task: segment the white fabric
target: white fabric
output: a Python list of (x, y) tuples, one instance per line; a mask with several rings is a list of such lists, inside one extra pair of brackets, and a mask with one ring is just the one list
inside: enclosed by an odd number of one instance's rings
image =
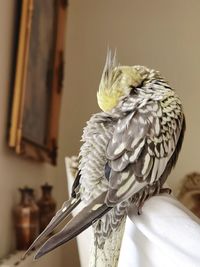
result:
[(153, 197), (146, 202), (144, 206), (142, 215), (138, 216), (134, 210), (129, 211), (129, 217), (126, 222), (125, 231), (123, 239), (118, 267), (200, 267), (200, 220), (184, 207), (182, 204), (172, 197), (167, 195), (161, 195), (159, 196)]
[[(142, 215), (138, 216), (133, 209), (129, 211), (129, 218), (127, 218), (118, 267), (200, 267), (200, 220), (196, 217), (179, 202), (171, 196), (167, 195), (159, 195), (152, 198), (145, 202), (143, 209)], [(90, 248), (92, 236), (92, 231), (91, 227), (77, 237), (78, 247), (81, 264), (81, 267), (89, 267)], [(70, 170), (71, 162), (71, 158), (66, 158), (66, 164), (69, 192), (72, 185), (74, 178)], [(82, 207), (81, 205), (72, 213), (74, 217)]]

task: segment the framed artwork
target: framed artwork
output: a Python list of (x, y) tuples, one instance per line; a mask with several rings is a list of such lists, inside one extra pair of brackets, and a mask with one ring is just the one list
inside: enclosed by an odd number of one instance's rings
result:
[(67, 0), (22, 0), (21, 9), (19, 32), (17, 55), (15, 77), (14, 87), (12, 101), (12, 109), (9, 127), (9, 147), (13, 148), (17, 154), (25, 156), (40, 161), (46, 161), (56, 165), (57, 151), (58, 125), (62, 86), (63, 74), (63, 55), (64, 47), (65, 27), (67, 8)]
[(200, 173), (197, 173), (195, 172), (188, 175), (184, 178), (178, 198), (182, 203), (198, 217), (200, 218)]

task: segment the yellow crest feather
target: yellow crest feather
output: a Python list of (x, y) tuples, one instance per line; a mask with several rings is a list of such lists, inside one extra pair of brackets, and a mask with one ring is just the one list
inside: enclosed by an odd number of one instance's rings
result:
[(132, 66), (121, 66), (116, 64), (116, 53), (112, 58), (112, 55), (110, 51), (108, 51), (107, 57), (100, 84), (99, 86), (99, 90), (97, 94), (97, 99), (99, 107), (105, 112), (111, 111), (112, 109), (116, 107), (120, 100), (123, 96), (127, 96), (130, 92), (132, 86), (137, 87), (140, 83), (141, 85), (142, 78), (138, 71)]

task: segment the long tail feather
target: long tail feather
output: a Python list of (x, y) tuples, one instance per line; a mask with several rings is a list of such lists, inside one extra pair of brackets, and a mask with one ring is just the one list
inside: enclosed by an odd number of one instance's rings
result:
[(108, 207), (104, 202), (106, 194), (106, 192), (104, 192), (104, 193), (94, 200), (86, 207), (81, 210), (78, 215), (73, 218), (60, 232), (49, 239), (46, 242), (39, 250), (36, 255), (35, 259), (41, 258), (40, 257), (61, 245), (67, 242), (75, 237), (90, 226), (97, 220), (100, 218), (107, 212), (112, 208)]
[(28, 249), (24, 255), (23, 258), (33, 249), (40, 244), (42, 240), (50, 234), (71, 212), (74, 208), (76, 208), (81, 201), (80, 197), (79, 196), (75, 199), (76, 198), (71, 198), (67, 201), (64, 202), (61, 209), (58, 211), (44, 230), (36, 239)]

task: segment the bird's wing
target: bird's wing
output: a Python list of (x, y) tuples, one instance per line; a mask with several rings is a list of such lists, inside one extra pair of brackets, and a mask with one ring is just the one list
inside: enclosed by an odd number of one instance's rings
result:
[(167, 111), (157, 102), (151, 102), (140, 108), (136, 112), (132, 112), (117, 123), (113, 136), (108, 145), (107, 150), (108, 165), (110, 166), (109, 181), (109, 190), (106, 199), (106, 204), (109, 206), (113, 206), (132, 196), (147, 184), (151, 184), (160, 178), (169, 164), (170, 160), (176, 149), (183, 123), (183, 117), (181, 109), (175, 109), (175, 106)]

